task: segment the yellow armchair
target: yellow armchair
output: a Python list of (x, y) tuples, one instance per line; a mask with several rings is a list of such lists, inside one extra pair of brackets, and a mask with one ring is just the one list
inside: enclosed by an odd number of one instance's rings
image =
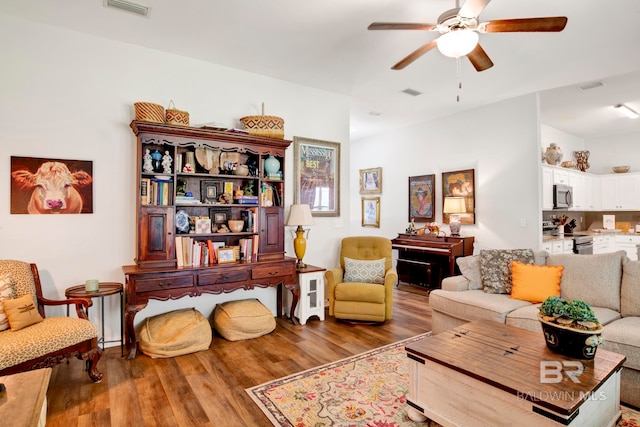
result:
[[(393, 287), (397, 282), (398, 278), (396, 270), (392, 266), (392, 247), (390, 239), (381, 237), (358, 236), (345, 238), (341, 241), (340, 266), (326, 271), (325, 278), (327, 284), (329, 303), (329, 314), (339, 319), (372, 322), (383, 322), (392, 318)], [(384, 277), (380, 280), (384, 283), (371, 283), (355, 281), (345, 282), (345, 258), (362, 261), (372, 261), (384, 259)]]

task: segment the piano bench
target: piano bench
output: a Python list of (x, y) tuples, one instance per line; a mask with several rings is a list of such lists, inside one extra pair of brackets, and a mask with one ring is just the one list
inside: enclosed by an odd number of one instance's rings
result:
[(402, 259), (398, 259), (397, 267), (398, 275), (400, 280), (409, 283), (424, 286), (426, 286), (429, 292), (433, 289), (440, 288), (442, 278), (442, 274), (440, 264), (436, 262), (418, 260)]

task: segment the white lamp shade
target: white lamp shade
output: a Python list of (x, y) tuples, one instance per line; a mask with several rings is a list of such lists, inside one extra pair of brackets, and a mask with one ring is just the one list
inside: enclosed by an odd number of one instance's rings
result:
[(478, 34), (474, 30), (453, 30), (441, 35), (437, 40), (437, 47), (442, 54), (449, 57), (457, 58), (468, 54), (475, 48), (478, 42), (479, 38)]
[(450, 214), (455, 214), (466, 213), (466, 206), (464, 197), (445, 197), (443, 211), (443, 213)]
[(286, 223), (287, 226), (305, 226), (314, 225), (313, 218), (308, 204), (293, 204), (290, 208), (288, 219)]

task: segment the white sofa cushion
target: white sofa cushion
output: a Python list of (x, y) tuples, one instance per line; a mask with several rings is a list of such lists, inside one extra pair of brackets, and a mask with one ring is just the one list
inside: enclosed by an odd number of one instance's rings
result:
[(621, 314), (623, 317), (632, 316), (640, 316), (640, 261), (632, 261), (627, 258), (623, 258), (623, 271), (621, 287)]
[(613, 253), (590, 255), (562, 254), (552, 254), (547, 259), (547, 265), (563, 265), (564, 269), (561, 284), (561, 297), (568, 299), (577, 299), (582, 300), (594, 307), (600, 307), (609, 308), (616, 311), (620, 311), (620, 285), (622, 277), (622, 261), (626, 256), (626, 251), (618, 251)]
[(482, 290), (472, 290), (463, 292), (439, 290), (433, 290), (430, 294), (429, 299), (429, 303), (433, 310), (441, 312), (453, 317), (469, 321), (480, 319), (490, 320), (501, 323), (505, 323), (506, 314), (518, 308), (530, 305), (529, 302), (513, 299), (505, 294), (490, 294), (486, 293)]
[(640, 317), (624, 317), (605, 326), (602, 336), (605, 342), (600, 347), (606, 350), (618, 353), (624, 354), (627, 358), (623, 366), (634, 369), (640, 370), (640, 332)]

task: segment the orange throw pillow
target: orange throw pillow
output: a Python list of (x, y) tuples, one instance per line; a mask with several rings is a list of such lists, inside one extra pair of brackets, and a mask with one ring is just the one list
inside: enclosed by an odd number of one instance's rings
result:
[(516, 299), (527, 301), (534, 303), (540, 303), (550, 296), (560, 296), (560, 285), (564, 266), (541, 266), (533, 264), (526, 264), (512, 261), (512, 289), (510, 297)]

